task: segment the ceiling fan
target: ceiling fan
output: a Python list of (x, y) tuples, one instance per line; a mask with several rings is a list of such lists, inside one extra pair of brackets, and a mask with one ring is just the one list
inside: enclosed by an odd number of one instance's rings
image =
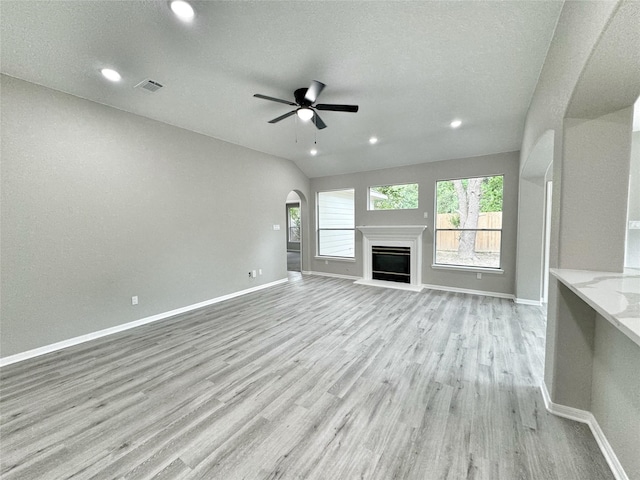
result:
[(314, 80), (308, 88), (298, 88), (294, 93), (295, 103), (290, 101), (276, 98), (255, 93), (254, 97), (286, 104), (297, 108), (268, 122), (269, 123), (276, 123), (292, 115), (297, 114), (300, 119), (305, 120), (313, 119), (313, 122), (318, 129), (323, 129), (327, 126), (315, 111), (318, 110), (348, 112), (358, 112), (358, 105), (324, 104), (315, 104), (319, 95), (326, 85)]

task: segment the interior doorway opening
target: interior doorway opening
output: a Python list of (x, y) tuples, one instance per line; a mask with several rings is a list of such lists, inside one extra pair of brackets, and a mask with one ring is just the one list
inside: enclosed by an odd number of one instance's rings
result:
[(286, 205), (286, 241), (287, 263), (287, 271), (294, 272), (302, 272), (302, 215), (301, 200), (299, 196), (295, 191), (291, 191), (287, 196)]

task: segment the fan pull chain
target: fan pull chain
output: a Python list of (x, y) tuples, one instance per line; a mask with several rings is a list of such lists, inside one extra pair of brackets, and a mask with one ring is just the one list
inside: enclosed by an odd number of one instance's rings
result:
[(294, 128), (295, 134), (295, 142), (297, 145), (298, 141), (298, 135), (297, 137), (298, 129), (298, 122), (297, 115), (294, 115), (295, 119), (294, 117), (295, 126)]

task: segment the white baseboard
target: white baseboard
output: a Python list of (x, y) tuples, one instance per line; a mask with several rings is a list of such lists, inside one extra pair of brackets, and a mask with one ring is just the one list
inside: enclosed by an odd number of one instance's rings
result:
[(541, 306), (541, 302), (539, 301), (531, 300), (529, 299), (519, 298), (515, 297), (515, 303), (519, 304), (537, 306)]
[(321, 276), (338, 278), (343, 279), (355, 280), (359, 280), (362, 278), (358, 276), (354, 276), (339, 274), (323, 272), (311, 271), (303, 271), (302, 274)]
[(543, 381), (540, 388), (547, 411), (555, 415), (572, 420), (587, 424), (591, 431), (614, 476), (616, 480), (629, 480), (613, 449), (593, 414), (591, 412), (570, 407), (558, 404), (552, 402), (545, 383)]
[(424, 288), (434, 290), (468, 294), (475, 295), (487, 296), (507, 299), (514, 300), (514, 295), (505, 293), (485, 291), (446, 286), (426, 284), (422, 284)]
[(240, 296), (274, 286), (282, 283), (286, 283), (289, 280), (285, 278), (272, 282), (211, 299), (201, 302), (130, 322), (94, 332), (55, 343), (6, 357), (0, 359), (0, 367), (2, 367), (59, 350), (83, 343), (106, 336), (171, 317)]

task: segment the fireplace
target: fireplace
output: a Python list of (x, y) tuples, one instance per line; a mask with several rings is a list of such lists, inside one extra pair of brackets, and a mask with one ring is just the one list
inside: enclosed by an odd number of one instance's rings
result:
[(422, 291), (421, 275), (422, 271), (422, 234), (426, 227), (421, 225), (401, 226), (393, 226), (360, 226), (356, 227), (363, 235), (362, 249), (363, 269), (363, 278), (355, 283), (416, 291)]
[(377, 280), (393, 281), (404, 283), (410, 283), (410, 258), (411, 256), (410, 247), (392, 247), (379, 245), (381, 246), (372, 246), (372, 279)]

